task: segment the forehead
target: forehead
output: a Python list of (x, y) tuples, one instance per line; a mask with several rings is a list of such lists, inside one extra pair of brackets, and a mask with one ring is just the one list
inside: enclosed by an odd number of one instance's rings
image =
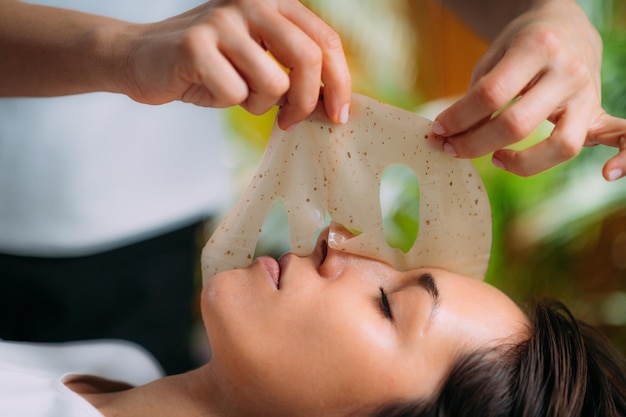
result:
[[(290, 228), (291, 251), (299, 255), (310, 254), (312, 238), (318, 229), (323, 226), (328, 212), (332, 220), (359, 232), (358, 237), (336, 244), (337, 249), (381, 260), (401, 270), (424, 266), (445, 268), (476, 278), (482, 278), (486, 270), (491, 244), (491, 219), (487, 196), (480, 178), (469, 161), (456, 159), (433, 147), (427, 139), (431, 133), (431, 122), (410, 112), (377, 102), (364, 96), (353, 95), (350, 120), (345, 126), (330, 123), (321, 109), (288, 132), (274, 129), (267, 149), (255, 176), (233, 209), (208, 241), (202, 256), (204, 280), (223, 270), (244, 267), (251, 261), (262, 224), (272, 203), (281, 198), (287, 209)], [(409, 166), (416, 174), (420, 187), (420, 208), (419, 231), (416, 241), (407, 253), (387, 245), (383, 231), (379, 194), (381, 174), (388, 166), (397, 163)]]

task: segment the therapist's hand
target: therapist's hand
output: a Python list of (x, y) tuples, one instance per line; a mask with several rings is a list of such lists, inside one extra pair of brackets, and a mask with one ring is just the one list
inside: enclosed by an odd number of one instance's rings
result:
[(203, 106), (220, 107), (239, 105), (254, 114), (262, 114), (275, 104), (281, 105), (278, 121), (280, 127), (286, 129), (308, 116), (316, 107), (322, 81), (324, 85), (324, 106), (331, 120), (338, 123), (347, 121), (351, 87), (351, 80), (340, 39), (336, 32), (296, 0), (214, 0), (178, 16), (153, 24), (142, 25), (130, 44), (127, 69), (128, 89), (127, 94), (136, 101), (153, 104), (179, 100)]
[[(445, 151), (461, 158), (473, 158), (494, 152), (493, 161), (495, 165), (518, 175), (526, 176), (538, 173), (576, 156), (584, 145), (594, 145), (587, 141), (590, 128), (599, 124), (603, 114), (600, 98), (600, 73), (602, 46), (600, 37), (582, 10), (572, 1), (546, 1), (539, 6), (521, 15), (507, 25), (475, 67), (470, 87), (466, 95), (438, 116), (433, 129)], [(536, 145), (521, 151), (502, 149), (528, 136), (546, 119), (552, 121), (555, 126), (550, 136)], [(492, 118), (492, 114), (518, 97), (517, 101)]]

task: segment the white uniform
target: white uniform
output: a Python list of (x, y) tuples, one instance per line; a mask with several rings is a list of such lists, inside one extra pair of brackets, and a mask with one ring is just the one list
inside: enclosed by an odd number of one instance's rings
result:
[(83, 398), (66, 387), (63, 383), (72, 379), (73, 375), (94, 375), (130, 384), (134, 386), (145, 384), (162, 376), (162, 371), (154, 359), (138, 346), (123, 341), (103, 341), (83, 343), (73, 343), (52, 345), (5, 342), (0, 341), (0, 415), (15, 417), (102, 417), (102, 414)]
[[(95, 253), (132, 243), (195, 223), (230, 204), (233, 198), (229, 172), (230, 161), (227, 134), (223, 124), (223, 111), (178, 102), (157, 106), (139, 104), (121, 94), (96, 93), (54, 98), (0, 98), (0, 252), (16, 255), (37, 256), (77, 256)], [(155, 21), (175, 15), (203, 2), (199, 0), (36, 0), (31, 2), (79, 10), (136, 22)]]

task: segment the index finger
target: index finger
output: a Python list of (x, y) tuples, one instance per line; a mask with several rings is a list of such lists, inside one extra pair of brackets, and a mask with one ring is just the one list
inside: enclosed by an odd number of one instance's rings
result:
[(347, 63), (341, 40), (338, 34), (317, 15), (297, 1), (287, 1), (280, 3), (279, 8), (286, 18), (299, 27), (320, 47), (322, 54), (322, 63), (321, 80), (324, 84), (324, 104), (329, 117), (336, 123), (343, 123), (347, 121), (352, 88), (350, 72)]
[(438, 135), (447, 137), (462, 133), (483, 122), (516, 98), (532, 83), (536, 81), (537, 77), (541, 72), (545, 64), (545, 58), (536, 53), (529, 53), (528, 49), (520, 46), (512, 46), (492, 69), (474, 83), (464, 96), (447, 109), (437, 116), (434, 131)]

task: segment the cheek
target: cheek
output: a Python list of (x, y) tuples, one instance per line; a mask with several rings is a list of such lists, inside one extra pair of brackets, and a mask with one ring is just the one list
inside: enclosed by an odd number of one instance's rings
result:
[(354, 405), (378, 404), (391, 399), (406, 398), (406, 393), (414, 387), (414, 381), (408, 381), (406, 368), (392, 323), (386, 320), (377, 309), (375, 290), (365, 293), (358, 289), (319, 285), (319, 281), (307, 281), (295, 288), (273, 293), (255, 293), (246, 287), (245, 280), (238, 280), (230, 276), (223, 281), (217, 280), (205, 292), (207, 306), (204, 310), (206, 325), (214, 352), (213, 360), (238, 386), (246, 386), (249, 396), (259, 395), (255, 402), (269, 401), (285, 410), (302, 408), (319, 409), (319, 403), (325, 403), (329, 410), (346, 409)]
[(285, 380), (292, 380), (295, 387), (304, 386), (316, 399), (340, 408), (353, 404), (363, 404), (370, 401), (378, 403), (395, 398), (403, 398), (413, 387), (413, 380), (408, 381), (402, 368), (406, 367), (399, 354), (394, 331), (391, 324), (381, 317), (371, 305), (366, 307), (356, 300), (352, 302), (344, 298), (342, 303), (334, 304), (329, 302), (321, 303), (315, 308), (315, 314), (305, 321), (302, 313), (293, 315), (294, 321), (285, 325), (291, 329), (291, 333), (281, 350), (282, 356), (277, 357), (286, 372), (291, 374)]

